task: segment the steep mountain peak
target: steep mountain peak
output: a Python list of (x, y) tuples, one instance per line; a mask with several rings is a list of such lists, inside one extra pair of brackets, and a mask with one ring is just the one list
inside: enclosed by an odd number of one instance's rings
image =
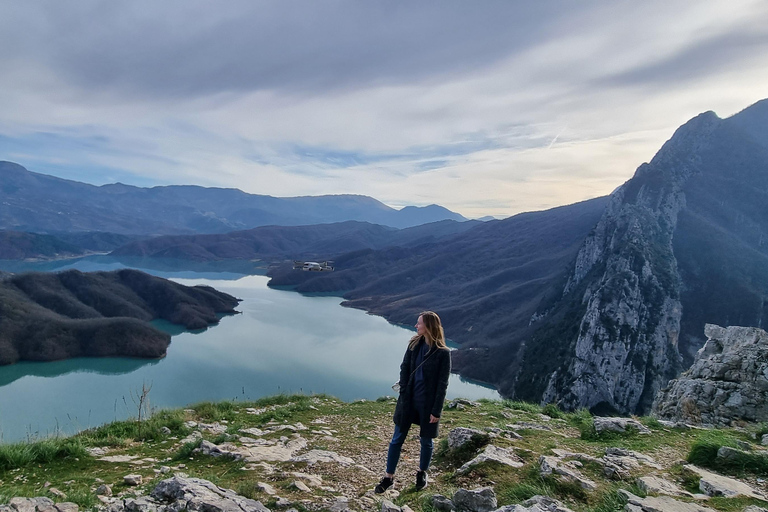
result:
[(757, 142), (763, 146), (768, 148), (768, 99), (764, 99), (759, 101), (727, 119), (728, 122), (736, 126), (751, 136)]

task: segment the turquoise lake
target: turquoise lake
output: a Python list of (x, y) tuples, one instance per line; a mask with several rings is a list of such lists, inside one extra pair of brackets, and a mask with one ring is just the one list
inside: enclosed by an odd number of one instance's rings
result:
[[(342, 298), (331, 296), (305, 296), (294, 292), (267, 288), (267, 276), (208, 271), (202, 272), (149, 271), (186, 285), (206, 284), (240, 298), (239, 314), (223, 317), (218, 325), (199, 332), (184, 331), (167, 324), (157, 324), (174, 335), (166, 357), (159, 360), (116, 358), (86, 358), (44, 363), (20, 363), (0, 367), (0, 442), (8, 442), (72, 433), (118, 419), (137, 416), (135, 397), (144, 385), (151, 386), (149, 398), (151, 408), (179, 407), (208, 400), (249, 400), (280, 393), (326, 393), (348, 401), (392, 395), (391, 384), (397, 379), (401, 360), (412, 331), (361, 311), (340, 306)], [(497, 391), (452, 375), (447, 397), (499, 398)], [(83, 270), (108, 270), (125, 265), (92, 258), (60, 264), (52, 270), (68, 267)], [(26, 269), (43, 269), (38, 265), (28, 265)], [(0, 265), (13, 272), (21, 269)]]

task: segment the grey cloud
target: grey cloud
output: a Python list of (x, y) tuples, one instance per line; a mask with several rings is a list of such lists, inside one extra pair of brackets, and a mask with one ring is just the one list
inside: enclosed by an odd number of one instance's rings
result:
[(224, 92), (278, 89), (314, 93), (366, 84), (412, 83), (479, 69), (544, 39), (557, 20), (567, 15), (561, 3), (492, 1), (479, 3), (454, 1), (430, 2), (277, 1), (271, 2), (233, 1), (224, 2), (168, 1), (115, 2), (109, 1), (52, 2), (7, 2), (0, 5), (0, 44), (8, 49), (1, 58), (34, 61), (85, 91), (117, 91), (143, 96), (193, 96)]
[(768, 53), (768, 18), (765, 24), (750, 30), (736, 31), (716, 35), (697, 41), (669, 56), (665, 56), (645, 66), (637, 67), (625, 72), (604, 77), (591, 83), (592, 87), (612, 86), (629, 87), (640, 87), (649, 85), (666, 86), (673, 82), (676, 86), (712, 75), (714, 71), (743, 67), (745, 59), (751, 59), (756, 55)]

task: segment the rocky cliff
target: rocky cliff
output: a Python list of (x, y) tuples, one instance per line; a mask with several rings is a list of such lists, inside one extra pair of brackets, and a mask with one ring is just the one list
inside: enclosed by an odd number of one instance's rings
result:
[[(561, 298), (542, 306), (533, 318), (542, 326), (527, 339), (521, 371), (506, 381), (506, 392), (529, 399), (557, 402), (567, 408), (585, 407), (604, 412), (647, 413), (658, 390), (692, 361), (693, 354), (702, 346), (704, 323), (718, 320), (725, 324), (736, 319), (746, 325), (761, 325), (768, 317), (764, 299), (768, 294), (768, 251), (763, 241), (768, 228), (768, 154), (751, 115), (749, 123), (739, 122), (740, 116), (724, 120), (707, 111), (682, 126), (650, 162), (639, 167), (635, 176), (614, 193), (604, 214), (585, 241), (573, 263)], [(560, 347), (558, 357), (544, 357), (554, 344)], [(765, 110), (764, 102), (744, 111)], [(760, 126), (768, 123), (767, 115)]]
[(728, 425), (732, 423), (768, 421), (768, 403), (765, 398), (768, 391), (768, 333), (760, 328), (734, 327), (723, 328), (709, 323), (705, 329), (707, 341), (698, 353), (692, 367), (659, 392), (653, 406), (654, 414), (661, 418), (690, 423), (717, 425)]

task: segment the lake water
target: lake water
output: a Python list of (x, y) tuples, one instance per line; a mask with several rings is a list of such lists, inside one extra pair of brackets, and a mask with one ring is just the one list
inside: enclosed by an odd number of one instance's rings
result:
[[(57, 434), (69, 434), (114, 420), (137, 416), (135, 397), (144, 384), (150, 386), (149, 399), (152, 408), (179, 407), (207, 400), (249, 400), (280, 393), (326, 393), (345, 400), (370, 399), (393, 394), (390, 386), (397, 379), (402, 356), (413, 331), (389, 324), (382, 318), (340, 306), (341, 298), (332, 296), (308, 297), (294, 292), (267, 288), (267, 276), (208, 272), (201, 278), (192, 278), (194, 272), (150, 271), (186, 285), (206, 284), (242, 299), (238, 309), (242, 314), (223, 317), (220, 324), (199, 332), (181, 331), (173, 325), (158, 324), (174, 334), (166, 357), (159, 360), (116, 358), (87, 358), (41, 363), (24, 362), (0, 367), (0, 441), (9, 442)], [(451, 375), (447, 397), (500, 398), (496, 391)], [(71, 267), (87, 270), (119, 269), (120, 264), (92, 258), (58, 264), (58, 268)]]

